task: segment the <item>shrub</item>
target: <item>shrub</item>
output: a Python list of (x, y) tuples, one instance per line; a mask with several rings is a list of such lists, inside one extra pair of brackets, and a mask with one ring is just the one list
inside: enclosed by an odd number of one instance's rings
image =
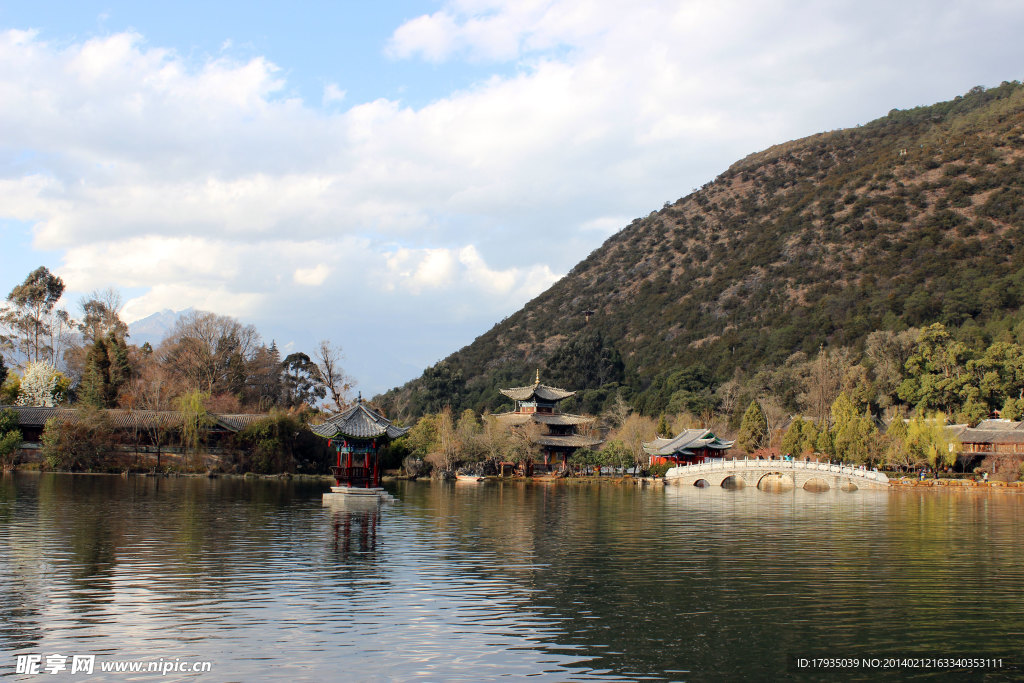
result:
[(49, 467), (56, 469), (76, 471), (93, 469), (103, 465), (104, 456), (113, 448), (113, 428), (106, 414), (101, 410), (86, 408), (80, 408), (75, 418), (64, 420), (57, 418), (50, 418), (46, 423), (42, 437), (42, 453)]

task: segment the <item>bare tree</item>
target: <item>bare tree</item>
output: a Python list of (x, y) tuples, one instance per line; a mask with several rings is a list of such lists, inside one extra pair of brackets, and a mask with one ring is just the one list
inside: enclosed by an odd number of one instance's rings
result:
[(84, 318), (78, 323), (78, 328), (87, 342), (93, 342), (104, 337), (112, 331), (118, 339), (123, 340), (128, 337), (128, 326), (120, 319), (120, 313), (124, 305), (120, 292), (111, 286), (103, 290), (95, 290), (87, 297), (83, 297), (80, 302)]
[(772, 396), (765, 396), (759, 401), (766, 420), (768, 432), (768, 447), (772, 447), (781, 443), (782, 431), (781, 431), (789, 416), (788, 412), (778, 399)]
[(802, 382), (803, 390), (799, 398), (803, 408), (823, 425), (831, 426), (830, 408), (841, 391), (843, 378), (848, 368), (852, 365), (851, 354), (848, 348), (841, 348), (834, 351), (822, 347), (816, 359), (805, 364), (805, 374)]
[(234, 318), (196, 310), (181, 317), (168, 337), (162, 342), (158, 352), (159, 358), (186, 390), (196, 389), (212, 395), (225, 393), (239, 395), (246, 388), (247, 364), (260, 346), (260, 336), (252, 325), (243, 325)]
[(483, 417), (483, 429), (478, 438), (483, 457), (490, 461), (497, 471), (500, 462), (506, 457), (511, 446), (510, 442), (511, 436), (508, 428), (492, 415), (486, 414)]
[(606, 409), (602, 415), (605, 424), (612, 428), (617, 428), (621, 426), (632, 412), (632, 408), (629, 405), (623, 398), (621, 394), (616, 394), (614, 402)]
[(651, 418), (637, 414), (633, 414), (628, 416), (610, 438), (621, 442), (628, 450), (632, 456), (634, 464), (638, 471), (645, 467), (648, 458), (646, 453), (643, 449), (643, 441), (653, 441), (657, 435), (657, 423)]
[(344, 373), (341, 363), (343, 356), (340, 348), (334, 348), (328, 340), (322, 340), (313, 358), (319, 380), (330, 394), (335, 410), (342, 411), (348, 403), (348, 395), (355, 383)]

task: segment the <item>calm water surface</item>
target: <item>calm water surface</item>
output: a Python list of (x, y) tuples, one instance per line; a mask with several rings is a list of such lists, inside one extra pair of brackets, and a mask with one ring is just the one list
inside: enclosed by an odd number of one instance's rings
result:
[[(320, 482), (16, 474), (0, 477), (0, 675), (52, 681), (60, 676), (15, 676), (16, 654), (96, 654), (98, 660), (212, 660), (213, 672), (204, 676), (106, 674), (108, 680), (484, 680), (529, 677), (541, 680), (661, 680), (959, 678), (948, 671), (850, 672), (832, 676), (796, 671), (794, 657), (993, 656), (1024, 664), (1024, 495), (1008, 492), (905, 490), (886, 492), (769, 493), (753, 489), (641, 488), (630, 485), (400, 483), (390, 489), (397, 503), (356, 509), (322, 505)], [(1017, 680), (1020, 670), (972, 674), (976, 679)], [(105, 680), (98, 672), (76, 680)]]

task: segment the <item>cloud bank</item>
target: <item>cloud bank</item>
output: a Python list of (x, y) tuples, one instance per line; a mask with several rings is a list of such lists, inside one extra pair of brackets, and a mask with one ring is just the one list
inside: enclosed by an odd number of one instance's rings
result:
[[(0, 32), (0, 155), (0, 217), (33, 224), (35, 248), (63, 253), (61, 273), (73, 291), (114, 285), (143, 292), (130, 300), (125, 314), (137, 318), (165, 308), (195, 307), (233, 315), (310, 340), (328, 336), (347, 349), (353, 371), (374, 391), (410, 377), (542, 291), (617, 228), (709, 180), (734, 160), (778, 141), (870, 120), (888, 110), (945, 99), (974, 86), (1018, 77), (1024, 8), (1001, 2), (820, 3), (788, 1), (758, 3), (455, 0), (397, 27), (381, 50), (396, 61), (494, 63), (494, 75), (415, 109), (396, 100), (347, 101), (343, 79), (324, 86), (322, 103), (290, 98), (285, 77), (269, 56), (237, 61), (223, 55), (196, 62), (130, 31), (59, 45), (27, 29)], [(405, 339), (395, 318), (417, 333)]]

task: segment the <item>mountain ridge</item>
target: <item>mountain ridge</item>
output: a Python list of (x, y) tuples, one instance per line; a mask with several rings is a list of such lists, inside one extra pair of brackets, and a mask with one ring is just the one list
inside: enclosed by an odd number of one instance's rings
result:
[[(539, 296), (418, 378), (379, 397), (394, 414), (411, 418), (450, 402), (455, 408), (494, 409), (502, 404), (496, 388), (528, 383), (537, 367), (553, 381), (579, 382), (581, 408), (599, 410), (620, 393), (643, 412), (654, 414), (667, 408), (663, 398), (653, 398), (660, 380), (689, 367), (694, 385), (712, 388), (735, 373), (783, 363), (793, 352), (814, 353), (821, 347), (857, 347), (872, 330), (899, 330), (936, 321), (990, 338), (1017, 321), (1024, 298), (1024, 260), (1018, 244), (1024, 243), (1024, 88), (1015, 80), (991, 89), (978, 88), (947, 102), (890, 113), (860, 127), (822, 133), (776, 145), (739, 160), (702, 188), (623, 228)], [(598, 354), (610, 368), (621, 358), (622, 369), (598, 387), (572, 357), (572, 345), (580, 353)]]

